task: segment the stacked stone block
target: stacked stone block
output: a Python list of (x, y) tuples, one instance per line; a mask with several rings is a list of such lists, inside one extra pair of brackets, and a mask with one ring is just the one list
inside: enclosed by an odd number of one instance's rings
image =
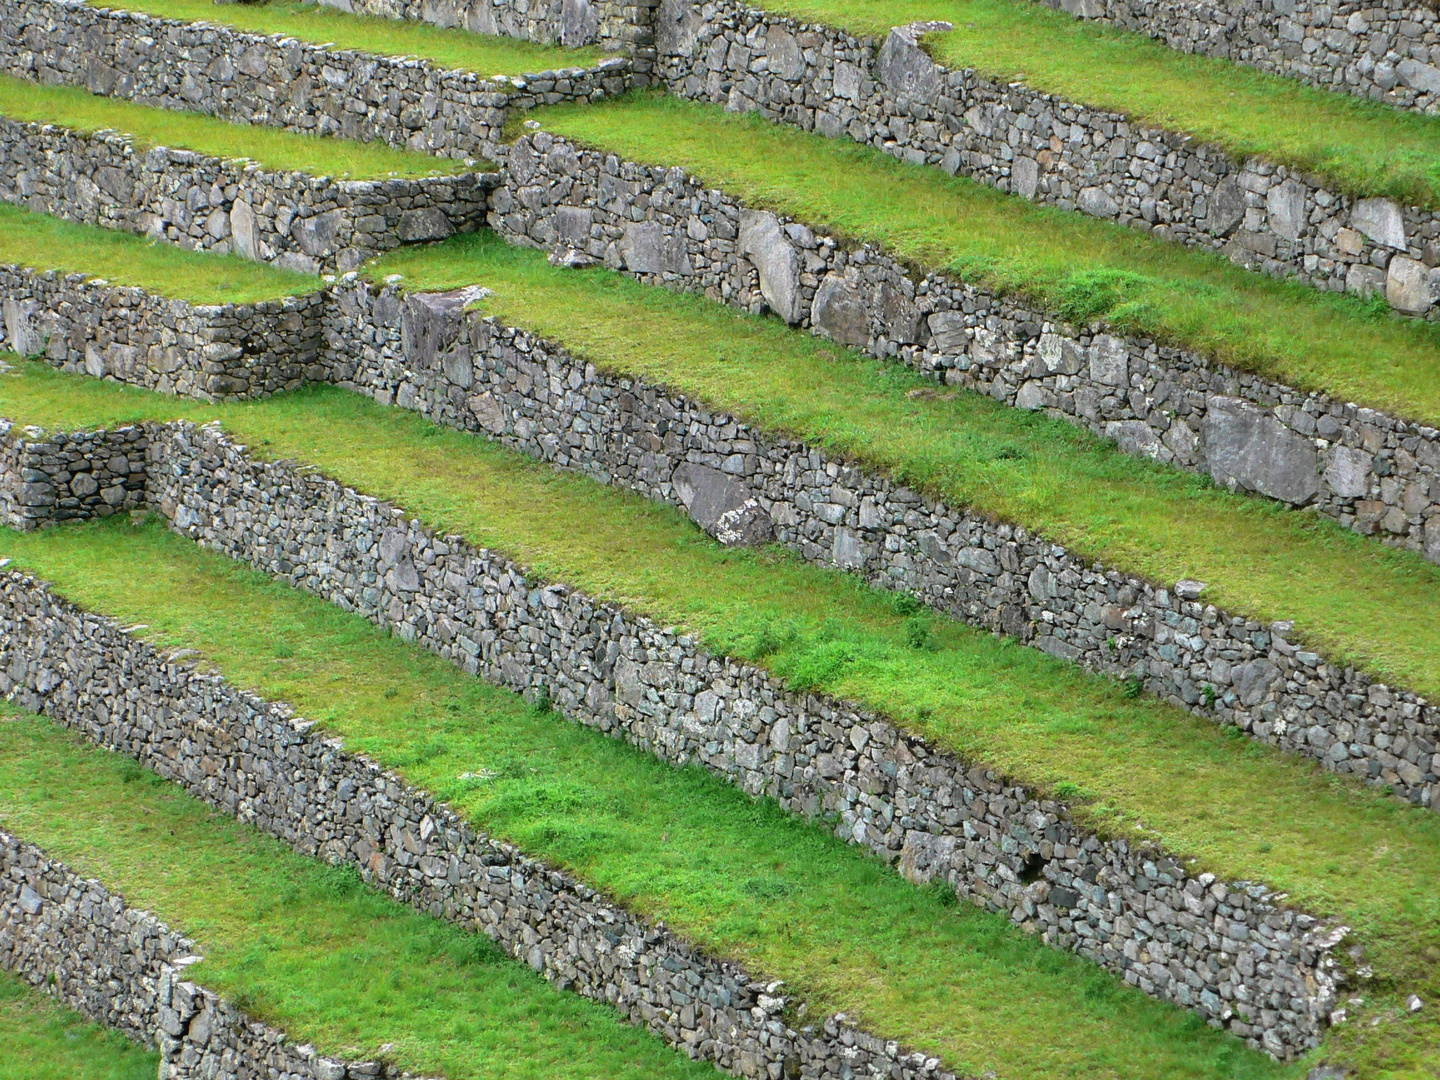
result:
[(147, 496), (148, 433), (142, 425), (89, 432), (47, 434), (36, 427), (16, 432), (11, 421), (0, 419), (0, 523), (23, 532), (66, 521), (102, 518), (145, 505)]
[(645, 166), (575, 146), (544, 131), (516, 140), (491, 201), (490, 226), (509, 240), (599, 262), (652, 284), (698, 292), (753, 311), (770, 310), (787, 322), (1005, 401), (1077, 422), (1135, 454), (1207, 474), (1222, 485), (1309, 507), (1348, 526), (1440, 560), (1440, 431), (1318, 393), (1301, 390), (1148, 340), (1069, 326), (1017, 301), (940, 274), (919, 275), (872, 246), (841, 244), (792, 219), (749, 208), (678, 169)]
[[(367, 881), (417, 909), (490, 936), (508, 953), (560, 987), (609, 1004), (683, 1051), (739, 1076), (827, 1078), (880, 1075), (898, 1080), (956, 1080), (936, 1059), (910, 1052), (854, 1026), (839, 1015), (796, 1031), (782, 1017), (788, 1003), (779, 983), (761, 981), (734, 964), (707, 957), (659, 926), (649, 924), (573, 878), (479, 832), (453, 811), (373, 763), (342, 751), (339, 743), (278, 706), (166, 657), (103, 618), (78, 610), (32, 579), (10, 572), (0, 578), (0, 692), (81, 732), (96, 743), (134, 757), (216, 807), (285, 841), (304, 855), (357, 866)], [(335, 1072), (300, 1071), (330, 1080), (376, 1075), (373, 1064), (328, 1063)], [(1325, 948), (1316, 932), (1293, 950), (1318, 963)], [(1234, 907), (1268, 913), (1269, 904), (1235, 901)], [(141, 1020), (126, 1033), (149, 1035)], [(1302, 917), (1268, 915), (1278, 925)], [(199, 1069), (175, 1075), (215, 1076)], [(284, 1070), (259, 1073), (282, 1080)], [(165, 958), (188, 945), (169, 946)]]
[(485, 223), (486, 191), (497, 181), (493, 174), (471, 172), (414, 179), (340, 180), (293, 171), (276, 172), (247, 161), (227, 161), (190, 151), (163, 147), (137, 149), (126, 135), (107, 132), (87, 134), (60, 127), (0, 119), (0, 199), (43, 213), (86, 224), (114, 228), (217, 254), (231, 253), (303, 273), (351, 270), (374, 256), (408, 243), (443, 240), (457, 233), (472, 232)]
[(517, 77), (494, 77), (441, 69), (427, 61), (324, 48), (294, 39), (89, 6), (78, 0), (3, 0), (0, 11), (7, 32), (0, 40), (0, 70), (34, 81), (82, 86), (92, 92), (158, 106), (202, 112), (228, 120), (272, 125), (304, 133), (378, 142), (457, 159), (482, 159), (495, 145), (510, 111), (566, 101), (589, 101), (624, 91), (630, 82), (627, 60), (611, 58), (590, 69), (567, 69)]
[(319, 372), (321, 310), (328, 301), (324, 292), (248, 304), (197, 304), (160, 297), (137, 287), (119, 286), (86, 276), (0, 265), (0, 302), (5, 324), (5, 346), (21, 356), (45, 360), (63, 370), (206, 400), (261, 397), (297, 387)]

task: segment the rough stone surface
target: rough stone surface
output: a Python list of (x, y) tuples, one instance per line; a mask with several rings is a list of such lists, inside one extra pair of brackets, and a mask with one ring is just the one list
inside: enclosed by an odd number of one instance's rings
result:
[(616, 57), (590, 69), (566, 69), (505, 78), (439, 68), (427, 61), (324, 48), (279, 35), (265, 36), (209, 24), (195, 24), (136, 13), (87, 6), (79, 0), (2, 0), (0, 10), (7, 31), (0, 39), (0, 71), (37, 82), (83, 86), (91, 92), (158, 106), (206, 113), (228, 120), (272, 125), (305, 133), (379, 142), (457, 159), (479, 159), (494, 147), (510, 110), (569, 101), (590, 101), (625, 91), (631, 82), (629, 61)]
[[(1315, 393), (1308, 393), (1152, 341), (1067, 325), (1019, 303), (939, 274), (921, 276), (872, 246), (845, 246), (793, 220), (751, 210), (677, 169), (649, 167), (573, 146), (543, 131), (517, 140), (491, 199), (490, 226), (509, 240), (607, 264), (647, 282), (695, 292), (753, 311), (769, 309), (796, 324), (1022, 408), (1043, 410), (1116, 440), (1125, 450), (1308, 506), (1348, 527), (1440, 560), (1440, 431)], [(1239, 401), (1253, 420), (1255, 449), (1267, 462), (1253, 477), (1231, 464), (1235, 424), (1209, 418), (1211, 403)], [(643, 231), (657, 257), (637, 266), (627, 245)], [(1330, 485), (1331, 461), (1344, 453), (1350, 472), (1342, 488)]]
[(267, 170), (253, 163), (221, 160), (190, 151), (160, 147), (138, 151), (127, 136), (111, 132), (88, 134), (59, 127), (0, 119), (0, 200), (77, 222), (121, 229), (195, 249), (235, 254), (305, 272), (351, 270), (376, 255), (407, 243), (442, 239), (458, 232), (473, 232), (485, 222), (486, 190), (496, 182), (493, 174), (465, 173), (424, 178), (354, 181)]
[(136, 287), (114, 285), (79, 274), (44, 273), (0, 264), (0, 303), (4, 313), (6, 345), (21, 355), (45, 360), (64, 370), (207, 400), (260, 397), (296, 387), (323, 370), (316, 367), (321, 347), (321, 309), (329, 300), (324, 292), (250, 304), (201, 305), (163, 298)]
[[(720, 103), (733, 111), (751, 111), (833, 137), (848, 137), (907, 161), (931, 164), (1015, 194), (1120, 222), (1163, 238), (1221, 252), (1239, 265), (1276, 275), (1295, 276), (1329, 290), (1370, 294), (1396, 253), (1420, 262), (1440, 239), (1440, 216), (1380, 199), (1354, 200), (1313, 179), (1261, 158), (1239, 162), (1217, 146), (1031, 89), (1021, 81), (1000, 82), (971, 70), (951, 71), (937, 64), (919, 45), (931, 23), (896, 27), (880, 42), (764, 12), (737, 0), (664, 0), (655, 13), (656, 79), (681, 96)], [(1136, 0), (1106, 0), (1107, 9), (1191, 14), (1193, 6)], [(1432, 297), (1396, 310), (1440, 319)], [(1211, 3), (1205, 15), (1233, 27), (1236, 15)], [(1244, 9), (1293, 7), (1289, 0), (1259, 0)], [(1423, 36), (1434, 39), (1435, 12), (1426, 7)], [(1313, 5), (1311, 13), (1329, 19), (1336, 8)], [(1409, 17), (1383, 10), (1384, 20)]]
[[(1253, 737), (1321, 761), (1326, 767), (1393, 787), (1403, 798), (1440, 809), (1440, 710), (1413, 694), (1379, 684), (1292, 641), (1288, 624), (1261, 625), (1205, 604), (1194, 590), (1171, 588), (1087, 563), (1045, 539), (935, 500), (801, 443), (776, 437), (676, 392), (637, 379), (604, 373), (531, 333), (463, 312), (463, 293), (423, 305), (449, 311), (449, 328), (432, 336), (444, 349), (416, 349), (401, 331), (402, 311), (418, 301), (347, 279), (340, 283), (325, 326), (333, 380), (389, 404), (417, 410), (435, 422), (482, 433), (531, 455), (685, 508), (701, 527), (729, 543), (773, 536), (811, 561), (855, 571), (876, 585), (908, 591), (932, 606), (976, 625), (1016, 636), (1049, 653), (1121, 679), (1140, 678), (1147, 689), (1172, 703), (1241, 727)], [(1264, 448), (1268, 418), (1230, 400), (1251, 451)], [(750, 520), (755, 533), (720, 536), (727, 512)], [(1271, 476), (1251, 465), (1245, 475), (1265, 481)]]
[(1394, 0), (1381, 4), (1342, 0), (1336, 4), (1308, 0), (1243, 0), (1224, 4), (1190, 0), (1040, 0), (1048, 6), (1152, 36), (1177, 50), (1229, 60), (1328, 89), (1352, 94), (1430, 115), (1440, 106), (1440, 16), (1431, 4)]
[[(521, 692), (541, 692), (567, 716), (680, 764), (699, 763), (755, 796), (769, 795), (791, 812), (835, 814), (837, 836), (872, 848), (914, 881), (944, 880), (962, 896), (1009, 917), (1056, 947), (1076, 950), (1149, 993), (1188, 1007), (1280, 1057), (1315, 1043), (1333, 1006), (1336, 974), (1328, 955), (1346, 932), (1281, 905), (1262, 885), (1189, 875), (1181, 858), (1120, 839), (1105, 840), (1074, 825), (1064, 805), (1032, 794), (985, 769), (933, 749), (881, 717), (820, 696), (792, 694), (764, 671), (707, 654), (696, 642), (559, 585), (537, 586), (502, 555), (428, 532), (403, 511), (288, 464), (255, 462), (217, 430), (180, 422), (151, 426), (151, 500), (177, 531), (372, 620), (477, 674)], [(168, 705), (159, 719), (184, 727), (185, 741), (155, 721), (117, 720), (86, 702), (67, 704), (78, 692), (60, 646), (28, 647), (33, 635), (57, 632), (54, 617), (25, 620), (26, 607), (0, 631), (0, 690), (30, 708), (81, 719), (76, 726), (166, 772), (136, 742), (168, 743), (177, 768), (194, 770), (197, 785), (217, 784), (179, 744), (215, 730), (221, 759), (251, 744), (195, 708)], [(268, 798), (310, 798), (330, 783), (307, 783), (295, 793), (264, 773), (238, 786), (247, 821)], [(171, 664), (155, 677), (168, 695), (201, 677)], [(88, 649), (106, 649), (115, 630), (58, 630)], [(356, 858), (368, 872), (391, 864), (373, 859), (374, 840)], [(147, 709), (146, 695), (129, 691), (124, 708)], [(102, 667), (88, 655), (76, 670), (88, 677)], [(147, 678), (148, 666), (131, 660), (121, 668)], [(436, 860), (434, 874), (451, 883), (449, 864)]]
[[(789, 1001), (779, 983), (762, 981), (735, 964), (707, 957), (662, 927), (639, 918), (584, 884), (476, 830), (454, 811), (293, 716), (285, 705), (267, 702), (134, 640), (111, 621), (75, 608), (32, 579), (10, 572), (0, 578), (0, 692), (77, 730), (99, 745), (130, 755), (210, 804), (286, 842), (306, 856), (357, 866), (366, 881), (421, 911), (488, 935), (508, 953), (562, 988), (605, 1003), (689, 1055), (746, 1078), (880, 1076), (901, 1080), (956, 1080), (935, 1058), (905, 1050), (835, 1016), (796, 1031), (781, 1019)], [(10, 926), (34, 939), (36, 926), (74, 909), (75, 889), (48, 889), (33, 867), (11, 870), (0, 832), (0, 962), (41, 980), (87, 928), (73, 925), (47, 935), (56, 948), (35, 957), (8, 944)], [(176, 1048), (161, 1039), (162, 1051), (190, 1067), (170, 1077), (216, 1078), (182, 1044), (197, 1044), (203, 1007), (172, 1017), (164, 964), (189, 947), (145, 915), (129, 913), (112, 897), (103, 911), (142, 920), (155, 989), (151, 1009), (94, 1001), (86, 1013), (149, 1042), (157, 1013), (162, 1032), (194, 1034)], [(1277, 907), (1253, 888), (1213, 905), (1265, 940), (1267, 951), (1330, 984), (1329, 933), (1314, 920)], [(261, 1077), (336, 1080), (376, 1074), (357, 1064), (330, 1063), (333, 1071), (259, 1071)], [(298, 1056), (274, 1035), (252, 1026), (240, 1033), (242, 1061), (258, 1059), (242, 1039)], [(14, 914), (16, 882), (42, 894), (39, 913)], [(82, 956), (65, 962), (76, 979), (93, 985), (95, 971)], [(1286, 997), (1304, 982), (1261, 979)], [(207, 994), (206, 1006), (233, 1021), (236, 1014)], [(401, 559), (411, 556), (403, 538), (376, 547), (393, 548)], [(503, 580), (521, 590), (521, 609), (527, 587), (511, 569)]]
[(32, 844), (0, 830), (0, 965), (96, 1022), (117, 1029), (136, 1042), (159, 1048), (162, 1080), (211, 1080), (238, 1075), (263, 1080), (372, 1080), (396, 1075), (377, 1062), (346, 1062), (318, 1055), (310, 1046), (292, 1046), (282, 1032), (248, 1018), (211, 991), (185, 978), (189, 967), (198, 960), (193, 943), (149, 913), (132, 907), (96, 880), (82, 878)]

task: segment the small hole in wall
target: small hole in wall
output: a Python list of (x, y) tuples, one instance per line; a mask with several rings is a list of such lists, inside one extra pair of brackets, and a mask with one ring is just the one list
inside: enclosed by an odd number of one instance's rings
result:
[(1047, 861), (1038, 852), (1028, 854), (1018, 872), (1019, 879), (1022, 884), (1028, 885), (1040, 879), (1045, 865)]

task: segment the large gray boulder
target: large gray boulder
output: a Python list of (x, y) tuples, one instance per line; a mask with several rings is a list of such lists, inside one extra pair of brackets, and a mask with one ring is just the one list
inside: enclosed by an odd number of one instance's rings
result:
[(841, 275), (831, 273), (821, 282), (812, 305), (811, 318), (812, 324), (828, 337), (843, 344), (862, 348), (869, 341), (868, 320), (868, 306), (861, 286)]
[(38, 356), (46, 350), (46, 339), (36, 322), (37, 303), (34, 299), (18, 300), (12, 297), (6, 297), (2, 305), (9, 348), (22, 357)]
[(692, 463), (681, 463), (673, 473), (672, 480), (677, 494), (690, 516), (701, 528), (724, 544), (731, 546), (765, 543), (774, 537), (773, 523), (769, 516), (741, 483), (717, 469)]
[(474, 286), (468, 287), (444, 293), (413, 293), (405, 296), (400, 311), (403, 354), (408, 365), (418, 371), (433, 370), (440, 359), (456, 342), (466, 319), (465, 306), (489, 292)]
[(1378, 244), (1398, 250), (1405, 250), (1406, 244), (1403, 215), (1398, 205), (1389, 199), (1373, 198), (1357, 201), (1352, 209), (1351, 218), (1352, 226)]
[(334, 254), (339, 230), (343, 216), (341, 210), (335, 209), (314, 216), (295, 219), (291, 227), (291, 234), (302, 251), (313, 258), (322, 259)]
[(587, 0), (562, 0), (561, 16), (560, 45), (567, 47), (580, 47), (594, 42), (599, 26), (599, 9)]
[(673, 56), (688, 58), (692, 56), (694, 47), (703, 24), (698, 5), (694, 0), (662, 0), (655, 16), (655, 46), (659, 57)]
[(893, 28), (882, 45), (876, 58), (876, 73), (880, 83), (891, 97), (902, 97), (913, 103), (932, 104), (937, 100), (943, 85), (943, 75), (938, 65), (919, 45), (920, 40), (924, 33), (952, 29), (952, 24), (941, 22), (921, 22)]
[(1270, 413), (1238, 398), (1213, 396), (1208, 399), (1203, 434), (1210, 473), (1217, 483), (1259, 493), (1296, 505), (1308, 504), (1318, 495), (1320, 488), (1315, 448), (1307, 439), (1283, 425)]
[(800, 261), (798, 253), (785, 234), (775, 214), (767, 211), (744, 210), (740, 218), (740, 250), (757, 269), (762, 296), (774, 313), (791, 325), (799, 322), (802, 316), (800, 292)]
[(1233, 177), (1227, 177), (1216, 185), (1206, 204), (1205, 226), (1211, 234), (1220, 237), (1229, 237), (1244, 219), (1246, 207), (1244, 191)]

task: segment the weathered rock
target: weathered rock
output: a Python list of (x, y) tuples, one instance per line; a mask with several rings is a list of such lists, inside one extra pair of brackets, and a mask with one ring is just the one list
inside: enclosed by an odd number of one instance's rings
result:
[(786, 237), (775, 214), (765, 211), (741, 211), (739, 236), (741, 253), (750, 259), (758, 274), (760, 290), (772, 311), (787, 323), (797, 323), (801, 315), (800, 273), (798, 256), (794, 247)]
[(824, 278), (816, 292), (811, 313), (811, 324), (832, 339), (849, 346), (862, 347), (869, 341), (868, 320), (868, 308), (861, 286), (839, 275), (831, 275)]
[(1267, 412), (1239, 399), (1217, 396), (1208, 400), (1203, 434), (1210, 473), (1217, 483), (1257, 492), (1296, 505), (1303, 505), (1314, 499), (1319, 492), (1315, 449), (1310, 442), (1283, 425)]

